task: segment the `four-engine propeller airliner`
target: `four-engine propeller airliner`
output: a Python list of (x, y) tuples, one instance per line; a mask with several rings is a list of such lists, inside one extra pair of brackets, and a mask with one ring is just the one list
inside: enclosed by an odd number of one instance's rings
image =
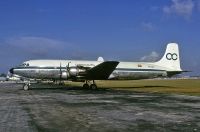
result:
[[(170, 77), (176, 74), (180, 74), (182, 72), (180, 65), (180, 61), (178, 44), (174, 43), (168, 43), (164, 56), (160, 60), (156, 62), (130, 62), (108, 61), (104, 61), (103, 58), (99, 58), (97, 61), (75, 60), (31, 60), (24, 62), (20, 65), (14, 68), (10, 68), (10, 73), (19, 75), (20, 76), (33, 79), (45, 79), (62, 80), (81, 81), (85, 81), (83, 88), (89, 88), (89, 87), (93, 89), (97, 88), (96, 84), (95, 84), (94, 80), (98, 80), (121, 79), (147, 79), (161, 77)], [(24, 90), (28, 90), (30, 84), (26, 83), (24, 86)], [(92, 85), (89, 85), (88, 81), (92, 81)]]

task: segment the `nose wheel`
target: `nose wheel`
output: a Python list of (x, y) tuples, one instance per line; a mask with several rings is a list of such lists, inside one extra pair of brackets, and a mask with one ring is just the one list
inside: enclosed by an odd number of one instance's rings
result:
[(30, 85), (30, 83), (26, 83), (23, 85), (23, 89), (26, 91), (29, 89)]
[(23, 88), (26, 92), (28, 90), (30, 85), (28, 84), (24, 84)]

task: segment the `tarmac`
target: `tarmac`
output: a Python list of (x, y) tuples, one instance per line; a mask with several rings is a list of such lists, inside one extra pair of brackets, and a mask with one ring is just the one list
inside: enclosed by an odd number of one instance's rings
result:
[(200, 96), (191, 96), (170, 94), (146, 93), (139, 93), (119, 90), (115, 90), (107, 88), (94, 90), (86, 90), (76, 87), (69, 88), (57, 86), (53, 88), (48, 85), (39, 86), (33, 85), (31, 89), (27, 91), (22, 90), (22, 84), (10, 83), (0, 83), (0, 131), (7, 132), (30, 132), (45, 131), (68, 132), (86, 132), (90, 131), (95, 132), (103, 132), (107, 131), (112, 132), (140, 132), (138, 131), (149, 132), (153, 131), (166, 132), (176, 131), (185, 132), (191, 132), (200, 131)]

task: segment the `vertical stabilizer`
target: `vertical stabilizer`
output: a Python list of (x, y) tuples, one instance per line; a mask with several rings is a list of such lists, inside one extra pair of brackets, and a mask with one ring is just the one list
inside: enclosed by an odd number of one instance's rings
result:
[(182, 71), (180, 65), (179, 49), (178, 44), (176, 43), (169, 43), (167, 46), (164, 56), (157, 62), (156, 61), (156, 65), (158, 65), (164, 67), (169, 71)]

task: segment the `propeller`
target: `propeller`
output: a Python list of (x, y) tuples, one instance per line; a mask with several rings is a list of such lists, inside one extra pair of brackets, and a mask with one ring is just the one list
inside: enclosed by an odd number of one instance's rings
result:
[(68, 73), (69, 73), (70, 69), (69, 64), (70, 63), (72, 62), (68, 62), (68, 64), (66, 68)]
[(59, 68), (60, 72), (59, 76), (60, 74), (59, 79), (59, 83), (61, 84), (62, 75), (61, 64), (60, 62), (60, 67)]

